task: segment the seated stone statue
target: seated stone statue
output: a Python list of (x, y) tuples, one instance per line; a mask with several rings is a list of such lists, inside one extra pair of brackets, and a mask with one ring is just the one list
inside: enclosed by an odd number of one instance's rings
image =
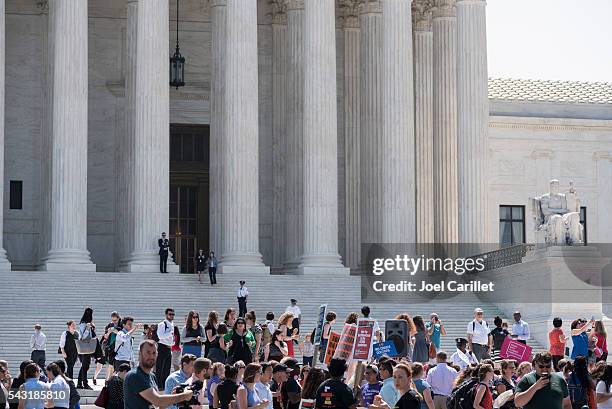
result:
[(565, 193), (559, 193), (559, 181), (555, 179), (550, 181), (550, 192), (539, 197), (531, 198), (531, 206), (535, 221), (536, 231), (540, 231), (544, 233), (546, 244), (559, 246), (570, 245), (582, 245), (583, 241), (583, 229), (580, 223), (580, 202), (572, 182), (570, 182), (569, 190)]

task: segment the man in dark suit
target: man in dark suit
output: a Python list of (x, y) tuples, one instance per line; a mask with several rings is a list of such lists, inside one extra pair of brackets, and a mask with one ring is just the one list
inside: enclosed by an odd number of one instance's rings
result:
[(160, 261), (160, 273), (167, 273), (167, 261), (169, 253), (169, 241), (166, 237), (166, 233), (162, 232), (161, 237), (158, 241)]

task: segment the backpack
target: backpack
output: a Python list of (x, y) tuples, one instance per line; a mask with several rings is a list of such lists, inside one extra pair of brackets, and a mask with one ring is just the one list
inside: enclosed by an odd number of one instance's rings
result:
[(586, 391), (586, 388), (581, 385), (580, 381), (573, 372), (568, 381), (568, 386), (569, 394), (573, 407), (581, 407), (588, 403)]
[(447, 409), (473, 409), (473, 404), (475, 393), (476, 388), (479, 383), (478, 378), (472, 378), (465, 381), (460, 385), (454, 389), (450, 396), (448, 397), (446, 405)]
[(157, 334), (157, 329), (158, 325), (156, 324), (154, 324), (149, 326), (149, 330), (148, 330), (146, 338), (152, 340), (156, 342), (159, 342), (159, 338)]
[(262, 324), (261, 323), (262, 333), (261, 345), (265, 346), (266, 345), (270, 343), (272, 335), (269, 330), (268, 324), (268, 320)]

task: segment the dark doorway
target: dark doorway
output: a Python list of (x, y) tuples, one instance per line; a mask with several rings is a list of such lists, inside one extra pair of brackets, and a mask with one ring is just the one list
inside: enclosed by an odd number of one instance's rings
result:
[(195, 256), (199, 248), (207, 251), (209, 243), (209, 230), (208, 225), (209, 203), (209, 125), (186, 125), (170, 124), (170, 192), (169, 215), (169, 235), (176, 262), (180, 267), (180, 273), (195, 273)]

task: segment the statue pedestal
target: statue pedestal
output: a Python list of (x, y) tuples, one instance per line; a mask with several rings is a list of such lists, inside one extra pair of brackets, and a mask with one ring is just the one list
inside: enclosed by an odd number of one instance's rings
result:
[(568, 335), (569, 324), (578, 317), (602, 319), (604, 291), (602, 287), (602, 269), (611, 262), (609, 258), (603, 257), (597, 248), (588, 246), (553, 246), (538, 249), (524, 258), (522, 263), (478, 274), (478, 279), (494, 281), (496, 290), (491, 293), (480, 293), (479, 296), (489, 302), (495, 303), (509, 317), (516, 310), (521, 311), (524, 320), (530, 324), (532, 336), (542, 345), (548, 345), (548, 332), (552, 327), (552, 318), (557, 317), (563, 318), (565, 331)]

